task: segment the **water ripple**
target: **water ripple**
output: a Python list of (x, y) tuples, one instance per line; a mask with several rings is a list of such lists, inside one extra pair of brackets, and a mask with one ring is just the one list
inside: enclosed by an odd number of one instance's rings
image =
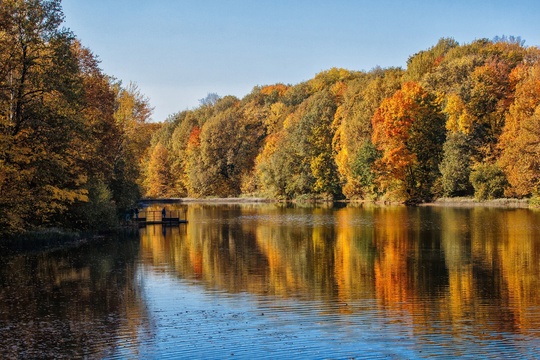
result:
[[(145, 294), (149, 304), (153, 304), (150, 313), (154, 324), (151, 335), (146, 340), (125, 344), (117, 343), (117, 351), (109, 357), (117, 360), (134, 353), (141, 358), (199, 359), (206, 358), (286, 358), (290, 359), (311, 358), (347, 359), (354, 358), (386, 359), (441, 358), (505, 358), (516, 357), (533, 358), (539, 355), (537, 346), (531, 348), (531, 344), (539, 344), (538, 339), (506, 334), (486, 334), (497, 337), (487, 341), (477, 338), (459, 338), (443, 333), (412, 334), (410, 324), (413, 319), (401, 313), (378, 307), (370, 300), (349, 304), (336, 302), (331, 304), (314, 301), (257, 297), (247, 294), (226, 294), (218, 292), (209, 292), (199, 286), (162, 275), (148, 274)], [(339, 312), (347, 309), (365, 309), (361, 312)]]

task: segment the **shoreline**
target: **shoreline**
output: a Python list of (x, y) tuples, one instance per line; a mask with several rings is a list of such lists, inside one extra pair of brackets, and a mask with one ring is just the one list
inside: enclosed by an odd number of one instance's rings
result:
[(197, 204), (242, 204), (265, 203), (287, 203), (316, 204), (331, 203), (370, 204), (380, 206), (398, 205), (407, 206), (436, 207), (485, 207), (508, 208), (532, 208), (528, 199), (520, 199), (504, 198), (489, 200), (479, 200), (472, 198), (461, 197), (451, 198), (441, 198), (430, 202), (422, 203), (415, 205), (406, 205), (402, 203), (393, 202), (362, 200), (344, 200), (326, 201), (316, 200), (306, 201), (284, 200), (255, 197), (235, 197), (233, 198), (183, 198), (141, 199), (139, 203), (174, 203)]
[(154, 199), (144, 198), (138, 201), (141, 203), (203, 203), (220, 203), (224, 204), (229, 203), (277, 203), (282, 201), (274, 199), (262, 198), (250, 198), (236, 197), (234, 198), (170, 198)]
[(444, 207), (479, 207), (512, 208), (531, 208), (530, 204), (528, 199), (520, 199), (504, 198), (489, 200), (479, 200), (472, 198), (441, 198), (429, 203), (420, 204), (419, 206)]
[(0, 250), (4, 256), (8, 256), (37, 253), (61, 250), (79, 247), (89, 243), (103, 241), (108, 238), (113, 234), (119, 235), (123, 237), (133, 236), (134, 232), (130, 227), (122, 227), (120, 226), (116, 228), (102, 231), (80, 231), (55, 228), (48, 228), (33, 230), (23, 233), (6, 236), (0, 243)]
[[(473, 198), (441, 198), (434, 201), (412, 205), (406, 205), (402, 203), (383, 201), (356, 200), (316, 201), (289, 201), (256, 197), (238, 197), (234, 198), (174, 198), (152, 199), (141, 199), (139, 203), (147, 205), (152, 204), (213, 204), (217, 205), (236, 204), (298, 204), (306, 206), (311, 206), (337, 204), (350, 204), (360, 206), (384, 206), (423, 207), (470, 208), (529, 209), (533, 210), (539, 208), (531, 204), (529, 199), (511, 199), (505, 198), (481, 201)], [(130, 233), (131, 226), (120, 226), (106, 231), (80, 231), (55, 228), (39, 229), (16, 235), (6, 236), (0, 243), (0, 251), (6, 255), (50, 251), (72, 247), (77, 247), (90, 242), (98, 241), (105, 238), (112, 233)]]

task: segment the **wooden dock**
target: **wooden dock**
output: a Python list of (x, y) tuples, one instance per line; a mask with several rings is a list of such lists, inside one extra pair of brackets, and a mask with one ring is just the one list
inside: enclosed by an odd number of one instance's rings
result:
[(167, 226), (177, 226), (188, 222), (184, 212), (183, 219), (180, 215), (180, 211), (176, 210), (168, 211), (163, 212), (163, 210), (143, 210), (134, 216), (133, 220), (141, 227), (149, 225), (159, 224)]

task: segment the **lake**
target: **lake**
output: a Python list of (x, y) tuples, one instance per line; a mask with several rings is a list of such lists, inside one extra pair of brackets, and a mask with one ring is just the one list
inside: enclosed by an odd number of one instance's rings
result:
[(75, 248), (15, 255), (0, 255), (0, 358), (103, 358), (107, 359), (160, 358), (324, 358), (339, 359), (362, 358), (404, 359), (423, 358), (540, 358), (540, 211), (521, 209), (350, 205), (306, 207), (275, 204), (158, 204), (153, 207), (186, 211), (189, 223), (173, 227), (149, 226), (137, 232), (87, 243)]

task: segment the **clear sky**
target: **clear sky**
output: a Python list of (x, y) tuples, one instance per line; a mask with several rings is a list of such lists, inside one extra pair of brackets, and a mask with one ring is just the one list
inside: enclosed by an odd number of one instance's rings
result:
[(127, 84), (131, 81), (137, 84), (155, 109), (153, 119), (161, 122), (171, 114), (198, 106), (198, 100), (213, 92), (221, 96), (234, 95), (242, 98), (256, 86), (279, 83), (294, 84), (313, 78), (318, 72), (335, 67), (366, 71), (378, 66), (384, 67), (397, 66), (405, 68), (409, 56), (433, 46), (441, 37), (452, 37), (461, 44), (484, 38), (506, 35), (520, 36), (530, 46), (540, 46), (540, 0), (487, 1), (473, 0), (424, 0), (402, 1), (370, 0), (76, 0), (62, 0), (67, 27), (101, 60), (102, 70)]

